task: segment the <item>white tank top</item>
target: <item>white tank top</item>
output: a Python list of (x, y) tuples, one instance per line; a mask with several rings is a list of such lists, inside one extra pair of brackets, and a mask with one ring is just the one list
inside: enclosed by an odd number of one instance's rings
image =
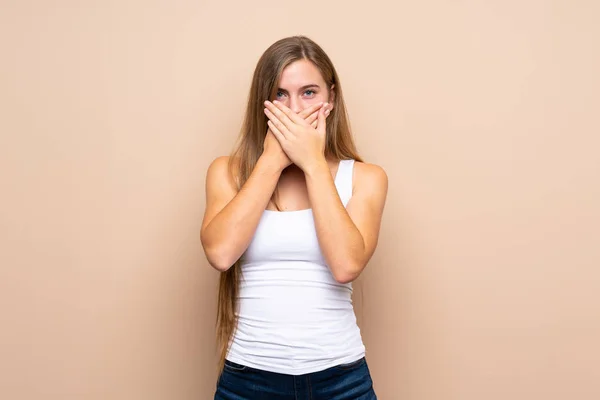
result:
[[(365, 349), (357, 323), (351, 299), (352, 283), (342, 284), (335, 281), (320, 250), (311, 209), (284, 212), (265, 210), (258, 225), (254, 236), (241, 261), (242, 276), (239, 288), (238, 326), (230, 344), (227, 359), (234, 362), (267, 371), (296, 375), (320, 371), (339, 364), (356, 361), (365, 355)], [(352, 183), (354, 160), (341, 160), (335, 178), (335, 184), (342, 203), (346, 206), (352, 195)]]

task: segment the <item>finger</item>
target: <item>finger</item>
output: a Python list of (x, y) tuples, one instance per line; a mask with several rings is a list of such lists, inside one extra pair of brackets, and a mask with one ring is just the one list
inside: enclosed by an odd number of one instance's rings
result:
[(305, 119), (307, 123), (312, 124), (318, 120), (318, 117), (319, 111), (315, 111), (317, 112), (312, 113), (309, 117)]
[[(319, 110), (317, 110), (304, 120), (306, 120), (312, 127), (313, 122), (318, 120)], [(324, 103), (323, 109), (324, 107), (325, 109), (325, 117), (329, 116), (332, 109), (332, 105), (328, 103)]]
[(300, 117), (305, 119), (313, 114), (316, 116), (319, 109), (323, 106), (323, 102), (321, 102), (312, 105), (303, 110), (298, 114)]
[(269, 120), (267, 123), (272, 133), (279, 142), (281, 144), (285, 139), (285, 137), (273, 123), (273, 122)]
[(323, 135), (327, 134), (326, 133), (326, 123), (325, 108), (323, 108), (319, 111), (318, 120), (318, 124), (317, 131)]
[(268, 122), (272, 122), (272, 123), (284, 137), (286, 137), (290, 135), (292, 135), (292, 133), (287, 127), (284, 123), (282, 123), (278, 117), (268, 109), (266, 108), (265, 107), (264, 111), (269, 120)]
[[(280, 123), (286, 127), (289, 130), (293, 129), (295, 123), (291, 120), (287, 114), (286, 114), (274, 104), (268, 101), (265, 101), (265, 105), (266, 109), (265, 113), (270, 112), (266, 115), (276, 124)], [(280, 130), (284, 133), (282, 129), (280, 126)], [(271, 118), (275, 116), (275, 119)]]
[(308, 125), (302, 118), (282, 103), (276, 100), (272, 103), (274, 106), (273, 108), (269, 108), (290, 130), (294, 129), (294, 124), (304, 126)]

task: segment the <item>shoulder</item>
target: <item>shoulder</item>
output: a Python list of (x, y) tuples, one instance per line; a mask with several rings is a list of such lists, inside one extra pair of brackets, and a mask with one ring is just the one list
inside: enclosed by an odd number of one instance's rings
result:
[(234, 158), (230, 156), (219, 156), (212, 161), (209, 166), (207, 172), (208, 174), (219, 173), (224, 173), (235, 174), (238, 169), (238, 164), (239, 158)]
[(352, 199), (349, 204), (353, 203), (347, 208), (356, 214), (356, 210), (362, 210), (359, 212), (365, 212), (366, 209), (373, 213), (369, 215), (381, 216), (387, 199), (388, 189), (388, 177), (386, 172), (381, 166), (373, 164), (355, 161), (354, 166), (352, 195)]
[(381, 166), (374, 164), (356, 161), (354, 164), (354, 189), (362, 189), (382, 191), (387, 192), (388, 182), (388, 177), (386, 171)]
[(212, 161), (209, 166), (207, 172), (206, 176), (206, 180), (207, 185), (217, 184), (222, 185), (220, 184), (226, 183), (230, 186), (234, 186), (234, 180), (231, 167), (232, 160), (230, 156), (219, 156)]
[(209, 164), (208, 171), (209, 174), (213, 172), (218, 171), (227, 170), (229, 166), (230, 158), (229, 156), (220, 156), (216, 158)]

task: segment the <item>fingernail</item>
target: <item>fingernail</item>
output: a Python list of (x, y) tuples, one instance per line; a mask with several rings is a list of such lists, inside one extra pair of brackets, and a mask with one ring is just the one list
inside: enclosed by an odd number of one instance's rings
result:
[(276, 100), (274, 100), (273, 102), (274, 104), (278, 104), (280, 103)]

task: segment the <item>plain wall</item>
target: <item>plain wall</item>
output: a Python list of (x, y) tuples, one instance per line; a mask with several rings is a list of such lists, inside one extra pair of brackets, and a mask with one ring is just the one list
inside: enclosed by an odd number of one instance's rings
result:
[(0, 399), (167, 400), (212, 398), (216, 380), (214, 342), (217, 272), (208, 267), (199, 242), (206, 168), (214, 158), (230, 152), (240, 126), (253, 69), (260, 55), (274, 40), (301, 33), (317, 41), (331, 57), (340, 74), (356, 140), (364, 158), (387, 169), (390, 186), (378, 251), (355, 287), (355, 305), (376, 389), (381, 399), (432, 400), (591, 400), (600, 398), (600, 77), (600, 4), (595, 1), (454, 1), (394, 2), (140, 1), (10, 1), (1, 2), (0, 23), (0, 227)]

